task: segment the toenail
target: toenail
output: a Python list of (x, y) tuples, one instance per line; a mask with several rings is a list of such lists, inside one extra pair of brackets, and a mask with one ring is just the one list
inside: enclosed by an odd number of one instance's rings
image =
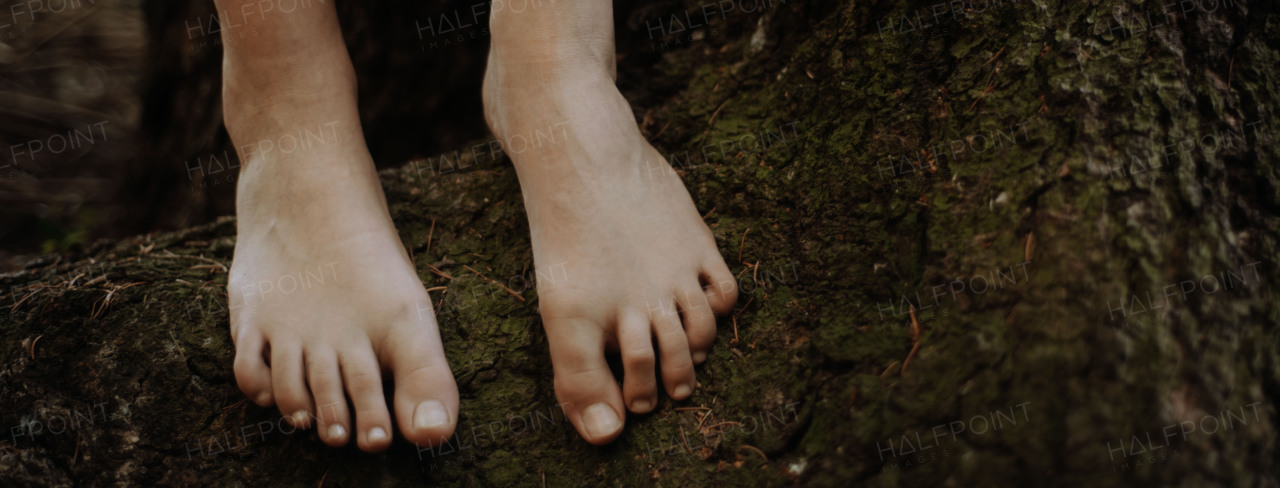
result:
[(387, 438), (387, 434), (385, 430), (380, 427), (374, 427), (369, 431), (368, 436), (368, 441), (372, 442), (376, 442), (381, 441)]
[(696, 363), (701, 363), (706, 360), (707, 355), (705, 352), (699, 351), (692, 354), (692, 360)]
[(415, 411), (414, 418), (414, 424), (415, 428), (420, 429), (430, 428), (448, 424), (449, 422), (449, 414), (441, 402), (433, 400), (421, 402)]
[(254, 402), (261, 406), (265, 406), (271, 404), (271, 393), (268, 391), (264, 391), (255, 397)]
[(301, 427), (307, 424), (308, 417), (308, 413), (304, 410), (300, 410), (295, 412), (291, 416), (291, 421), (295, 427)]
[(686, 398), (691, 392), (691, 387), (686, 384), (682, 384), (675, 387), (673, 393), (673, 397), (681, 399)]
[(342, 425), (338, 424), (334, 424), (329, 427), (328, 432), (328, 437), (331, 439), (338, 439), (342, 438), (345, 434), (345, 429)]
[(594, 438), (599, 438), (607, 436), (613, 433), (620, 427), (619, 420), (615, 411), (608, 405), (604, 403), (598, 403), (587, 408), (583, 414), (583, 425), (587, 431), (588, 435)]
[(651, 402), (645, 398), (641, 400), (637, 400), (632, 403), (632, 410), (640, 412), (646, 412), (650, 410), (651, 406)]

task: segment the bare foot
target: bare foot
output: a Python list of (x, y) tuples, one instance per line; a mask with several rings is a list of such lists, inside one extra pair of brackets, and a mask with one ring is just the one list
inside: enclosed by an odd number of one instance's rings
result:
[[(458, 404), (456, 385), (444, 355), (431, 303), (392, 226), (370, 158), (355, 151), (337, 151), (255, 161), (244, 166), (237, 195), (238, 235), (228, 288), (232, 312), (231, 323), (237, 351), (234, 366), (237, 382), (246, 395), (261, 406), (276, 405), (297, 427), (309, 427), (316, 418), (323, 442), (335, 446), (345, 445), (353, 433), (361, 450), (376, 451), (389, 447), (393, 431), (382, 387), (384, 371), (394, 376), (397, 422), (404, 437), (420, 445), (435, 444), (452, 435)], [(354, 432), (347, 400), (354, 406)]]
[[(550, 345), (557, 395), (572, 423), (586, 440), (597, 445), (611, 442), (622, 430), (626, 412), (647, 413), (657, 405), (657, 360), (664, 389), (672, 399), (688, 399), (696, 385), (694, 365), (704, 360), (715, 339), (715, 313), (726, 314), (737, 300), (735, 282), (682, 182), (665, 160), (641, 135), (631, 109), (615, 87), (611, 13), (607, 2), (560, 3), (539, 11), (515, 14), (497, 10), (491, 16), (492, 43), (484, 87), (486, 119), (516, 167), (528, 213), (535, 264), (540, 271), (538, 287), (541, 313)], [(605, 360), (606, 351), (620, 351), (625, 372), (621, 391)]]
[[(383, 390), (384, 373), (394, 379), (395, 422), (406, 439), (421, 445), (436, 445), (452, 435), (457, 418), (458, 392), (443, 350), (431, 302), (395, 230), (357, 118), (354, 77), (331, 6), (265, 18), (257, 35), (227, 40), (223, 90), (226, 126), (243, 160), (237, 190), (237, 241), (228, 283), (231, 331), (236, 347), (234, 370), (239, 388), (259, 406), (275, 405), (296, 427), (316, 426), (323, 442), (338, 447), (354, 439), (363, 451), (378, 451), (390, 446), (394, 430)], [(233, 7), (237, 0), (222, 0), (219, 7)]]

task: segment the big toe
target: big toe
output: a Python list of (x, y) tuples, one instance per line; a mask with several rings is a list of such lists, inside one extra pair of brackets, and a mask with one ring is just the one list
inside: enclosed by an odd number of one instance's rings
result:
[(423, 447), (432, 447), (442, 444), (453, 434), (456, 424), (459, 400), (455, 379), (447, 362), (440, 341), (421, 327), (406, 329), (406, 333), (389, 344), (391, 370), (394, 377), (395, 391), (394, 402), (397, 422), (402, 433), (408, 441)]
[(613, 441), (621, 432), (625, 422), (622, 394), (604, 357), (604, 343), (601, 326), (595, 324), (572, 320), (550, 323), (547, 327), (555, 378), (554, 383), (557, 396), (565, 413), (582, 437), (592, 444), (603, 445)]

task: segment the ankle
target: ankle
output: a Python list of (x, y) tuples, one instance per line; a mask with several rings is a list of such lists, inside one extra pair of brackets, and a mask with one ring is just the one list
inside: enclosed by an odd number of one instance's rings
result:
[[(343, 229), (364, 228), (380, 223), (368, 220), (369, 211), (386, 215), (386, 205), (378, 176), (367, 150), (344, 145), (333, 148), (310, 148), (289, 153), (278, 151), (274, 154), (250, 155), (250, 162), (242, 162), (236, 188), (236, 215), (244, 223), (270, 224), (266, 227), (255, 227), (256, 231), (269, 231), (272, 225), (289, 225), (310, 228), (314, 232), (329, 232), (325, 229)], [(245, 234), (242, 228), (242, 237), (250, 235), (264, 237), (256, 233)]]
[(295, 76), (284, 70), (274, 73), (252, 68), (237, 69), (229, 64), (224, 71), (223, 99), (224, 122), (240, 161), (240, 193), (249, 194), (269, 191), (283, 179), (289, 181), (289, 186), (304, 186), (314, 182), (321, 184), (346, 172), (362, 170), (361, 166), (373, 167), (359, 123), (354, 76), (343, 75), (341, 70), (327, 80), (317, 80), (305, 74)]
[(263, 138), (271, 138), (293, 132), (296, 126), (317, 127), (332, 123), (358, 119), (358, 109), (356, 103), (356, 86), (353, 74), (349, 78), (339, 73), (328, 80), (314, 80), (275, 73), (267, 74), (257, 70), (238, 70), (228, 66), (224, 75), (222, 93), (225, 124), (233, 140), (238, 146)]
[[(506, 65), (491, 58), (483, 81), (482, 98), (485, 119), (494, 135), (505, 144), (513, 143), (508, 138), (521, 136), (536, 139), (538, 131), (558, 130), (570, 117), (568, 105), (580, 105), (585, 98), (594, 98), (592, 94), (616, 91), (615, 81), (602, 71), (579, 65), (548, 64), (535, 66), (527, 64)], [(531, 122), (539, 127), (527, 127)], [(562, 109), (551, 109), (558, 106)]]
[(378, 181), (372, 158), (366, 146), (358, 116), (354, 91), (349, 94), (316, 90), (280, 95), (275, 86), (252, 91), (229, 88), (224, 90), (224, 122), (240, 161), (237, 194), (237, 201), (257, 199), (270, 195), (289, 194), (296, 198), (310, 198), (314, 195), (322, 195), (331, 188), (349, 186), (337, 183)]
[(506, 68), (513, 68), (523, 71), (529, 70), (548, 71), (570, 75), (586, 72), (603, 72), (614, 78), (616, 70), (612, 6), (610, 2), (553, 0), (539, 3), (518, 11), (511, 6), (494, 8), (490, 15), (491, 45), (489, 55), (491, 69), (495, 62)]

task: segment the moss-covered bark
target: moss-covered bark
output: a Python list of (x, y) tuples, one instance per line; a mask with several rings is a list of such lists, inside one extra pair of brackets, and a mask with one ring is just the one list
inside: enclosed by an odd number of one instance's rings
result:
[[(619, 47), (628, 51), (619, 77), (649, 138), (676, 163), (744, 290), (734, 317), (725, 319), (694, 399), (631, 418), (625, 435), (600, 449), (578, 440), (555, 406), (521, 201), (513, 172), (505, 160), (463, 149), (459, 159), (420, 161), (382, 173), (394, 216), (427, 286), (435, 288), (448, 351), (462, 394), (462, 418), (456, 443), (435, 452), (399, 445), (381, 456), (326, 448), (310, 433), (281, 434), (278, 414), (245, 403), (233, 384), (223, 288), (234, 237), (233, 221), (102, 245), (78, 254), (48, 256), (1, 280), (10, 312), (0, 319), (4, 426), (43, 425), (42, 433), (11, 428), (0, 445), (0, 481), (17, 485), (187, 484), (537, 486), (663, 485), (950, 486), (1276, 485), (1277, 361), (1276, 252), (1280, 198), (1276, 160), (1277, 14), (1256, 2), (1187, 3), (1047, 0), (1011, 2), (775, 2), (761, 11), (717, 13), (693, 40), (669, 22), (702, 16), (702, 1), (659, 5), (624, 18)], [(462, 266), (506, 284), (521, 300)], [(75, 421), (54, 434), (59, 418)]]

